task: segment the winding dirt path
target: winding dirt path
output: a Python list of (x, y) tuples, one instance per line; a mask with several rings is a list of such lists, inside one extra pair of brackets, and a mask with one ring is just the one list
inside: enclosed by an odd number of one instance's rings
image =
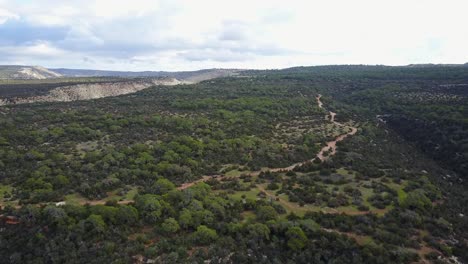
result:
[[(311, 162), (318, 158), (323, 162), (324, 161), (336, 153), (336, 143), (343, 140), (347, 137), (353, 135), (357, 132), (357, 128), (340, 123), (335, 120), (336, 113), (329, 111), (330, 121), (335, 124), (339, 126), (346, 127), (350, 129), (350, 131), (344, 134), (340, 135), (332, 141), (327, 142), (326, 144), (314, 158), (301, 162), (296, 163), (291, 165), (287, 167), (277, 168), (271, 168), (267, 170), (273, 172), (291, 171), (297, 166), (303, 165), (307, 163)], [(205, 182), (211, 179), (215, 179), (220, 180), (231, 177), (233, 176), (219, 175), (205, 175), (196, 181), (184, 183), (176, 189), (183, 190), (195, 185), (196, 184), (201, 182)], [(98, 205), (105, 204), (107, 200), (89, 200), (85, 201), (80, 201), (81, 205), (89, 204), (90, 205)], [(319, 108), (323, 108), (323, 102), (319, 99), (321, 99), (321, 95), (319, 93), (316, 97), (317, 103)], [(253, 176), (257, 176), (263, 171), (253, 171), (243, 175)], [(128, 204), (133, 202), (133, 200), (125, 200), (121, 201), (118, 201), (118, 204)], [(364, 214), (367, 212), (350, 212), (350, 214)], [(287, 203), (287, 201), (282, 201), (283, 203)], [(324, 154), (328, 152), (328, 155)], [(1, 202), (0, 206), (2, 206)]]
[[(329, 157), (336, 154), (336, 146), (337, 142), (344, 140), (347, 137), (353, 135), (357, 132), (357, 128), (352, 126), (348, 126), (342, 123), (335, 121), (336, 113), (329, 111), (330, 121), (336, 125), (350, 129), (348, 130), (350, 131), (346, 133), (338, 136), (335, 140), (327, 142), (326, 144), (317, 155), (317, 159), (318, 158), (322, 161), (326, 160)], [(320, 99), (321, 95), (316, 96), (319, 108), (323, 108), (323, 104)]]
[(322, 96), (320, 95), (322, 94), (318, 94), (316, 97), (317, 103), (319, 108), (323, 108), (323, 104), (320, 99), (321, 99)]
[[(331, 156), (336, 154), (336, 146), (337, 142), (341, 141), (349, 136), (353, 135), (357, 132), (357, 128), (340, 123), (335, 120), (336, 113), (329, 111), (330, 121), (335, 124), (339, 126), (348, 128), (349, 132), (340, 135), (332, 141), (327, 142), (326, 144), (315, 157), (309, 160), (304, 161), (293, 164), (287, 167), (277, 168), (271, 168), (267, 171), (275, 172), (288, 171), (292, 171), (296, 166), (300, 166), (313, 161), (317, 158), (323, 162)], [(221, 180), (230, 177), (223, 175), (207, 176), (205, 175), (200, 179), (193, 182), (189, 182), (183, 184), (176, 189), (183, 190), (188, 188), (198, 183), (207, 181), (210, 179), (215, 178)], [(323, 108), (323, 102), (319, 99), (321, 99), (321, 95), (319, 93), (316, 97), (317, 103), (319, 108)], [(258, 176), (261, 171), (254, 171), (243, 175), (254, 176)]]

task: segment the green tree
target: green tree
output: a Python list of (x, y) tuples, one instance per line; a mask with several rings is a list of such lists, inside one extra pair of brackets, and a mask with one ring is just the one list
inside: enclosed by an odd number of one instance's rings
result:
[(163, 223), (161, 227), (163, 232), (168, 233), (176, 233), (180, 228), (179, 223), (173, 218), (167, 218)]
[(257, 218), (261, 221), (277, 220), (278, 214), (275, 209), (271, 206), (261, 206), (259, 207), (258, 207), (256, 212)]
[(101, 216), (105, 221), (113, 223), (116, 223), (117, 221), (116, 217), (118, 210), (117, 208), (111, 206), (101, 205), (96, 205), (91, 207), (90, 206), (90, 210), (91, 214), (93, 214)]
[(116, 218), (118, 223), (128, 225), (135, 225), (138, 220), (138, 210), (132, 206), (125, 205), (120, 205), (116, 214)]
[(160, 200), (159, 201), (160, 196), (150, 194), (147, 194), (143, 195), (138, 195), (135, 199), (135, 205), (145, 220), (150, 223), (156, 223), (160, 218), (162, 214), (163, 207)]
[(186, 229), (190, 227), (193, 224), (192, 219), (192, 215), (190, 211), (186, 209), (183, 209), (179, 216), (179, 223), (182, 228)]
[(270, 229), (265, 225), (260, 223), (256, 223), (254, 224), (248, 225), (247, 229), (250, 236), (256, 239), (261, 240), (265, 239), (268, 240), (270, 235)]
[(46, 218), (49, 223), (60, 224), (64, 224), (66, 221), (68, 217), (68, 216), (64, 209), (53, 206), (47, 206), (44, 210), (43, 212)]
[(424, 193), (425, 192), (419, 189), (408, 193), (407, 197), (402, 201), (401, 205), (402, 207), (407, 208), (414, 210), (414, 209), (422, 211), (426, 211), (432, 207), (432, 204), (430, 200)]
[(151, 192), (152, 193), (160, 195), (168, 194), (167, 193), (175, 189), (176, 186), (170, 181), (164, 178), (160, 178), (152, 185)]
[(200, 225), (197, 229), (197, 230), (193, 235), (196, 242), (197, 243), (202, 245), (206, 245), (216, 240), (218, 237), (216, 230), (211, 229), (204, 225)]
[(54, 180), (54, 185), (59, 188), (63, 187), (69, 184), (69, 180), (66, 176), (62, 175), (58, 175)]
[(87, 219), (81, 222), (82, 227), (83, 227), (85, 232), (91, 232), (102, 233), (106, 230), (107, 226), (103, 219), (100, 215), (91, 214)]
[(5, 146), (9, 144), (8, 140), (5, 138), (0, 136), (0, 146)]
[(305, 247), (308, 240), (305, 234), (301, 228), (296, 226), (292, 227), (290, 227), (286, 233), (286, 235), (288, 239), (287, 244), (290, 249), (294, 251), (298, 251)]

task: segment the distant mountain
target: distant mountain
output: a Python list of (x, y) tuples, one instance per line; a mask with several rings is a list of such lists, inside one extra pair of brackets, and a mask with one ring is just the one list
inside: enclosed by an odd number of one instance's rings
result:
[(194, 71), (169, 72), (165, 71), (144, 71), (140, 72), (122, 71), (110, 71), (98, 70), (76, 69), (68, 69), (61, 68), (57, 69), (49, 69), (60, 74), (67, 77), (170, 77), (175, 78), (179, 80), (190, 82), (197, 82), (210, 79), (221, 77), (225, 77), (237, 75), (240, 71), (235, 69), (209, 69)]
[(63, 76), (58, 73), (39, 66), (25, 66), (9, 65), (4, 66), (0, 66), (0, 79), (42, 79), (59, 78)]
[(464, 67), (468, 66), (468, 63), (462, 64), (435, 64), (429, 63), (427, 64), (410, 64), (406, 66), (409, 67)]
[[(195, 71), (182, 71), (178, 72), (160, 71), (143, 71), (139, 72), (125, 71), (112, 71), (100, 70), (78, 69), (69, 69), (65, 68), (49, 69), (38, 66), (25, 66), (8, 65), (4, 66), (0, 66), (0, 79), (46, 79), (66, 77), (121, 77), (125, 78), (148, 77), (165, 77), (174, 78), (180, 81), (188, 83), (193, 83), (211, 79), (223, 77), (236, 76), (243, 72), (264, 72), (261, 70), (254, 70), (256, 71), (233, 69), (207, 69)], [(374, 71), (374, 70), (395, 69), (415, 68), (420, 69), (427, 68), (450, 67), (463, 68), (468, 67), (468, 63), (463, 64), (412, 64), (404, 66), (365, 65), (331, 65), (299, 67), (288, 68), (278, 70), (281, 72), (299, 71), (314, 72), (329, 71), (330, 69), (341, 70), (357, 70), (359, 71), (364, 69)]]

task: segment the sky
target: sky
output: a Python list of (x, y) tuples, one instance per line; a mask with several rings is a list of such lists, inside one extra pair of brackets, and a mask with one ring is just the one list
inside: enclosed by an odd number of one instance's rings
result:
[(321, 1), (283, 0), (133, 0), (129, 1), (111, 0), (0, 0), (0, 65), (39, 65), (51, 68), (72, 68), (132, 71), (155, 70), (192, 70), (208, 68), (240, 68), (271, 69), (298, 66), (341, 64), (370, 64), (403, 65), (421, 63), (468, 63), (468, 0), (325, 0)]

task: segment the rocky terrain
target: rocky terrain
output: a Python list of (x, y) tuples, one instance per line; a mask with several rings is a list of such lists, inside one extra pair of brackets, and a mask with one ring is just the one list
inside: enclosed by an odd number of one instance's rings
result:
[(52, 71), (40, 66), (0, 66), (0, 79), (41, 79), (58, 78), (62, 77), (62, 75), (53, 71)]
[(6, 98), (0, 98), (0, 106), (5, 105), (23, 104), (27, 103), (44, 102), (66, 102), (80, 100), (87, 100), (133, 93), (145, 89), (154, 85), (175, 85), (185, 83), (173, 78), (158, 78), (160, 79), (144, 80), (138, 80), (122, 82), (117, 82), (95, 83), (71, 85), (59, 87), (51, 90), (45, 95), (37, 96)]
[[(189, 84), (216, 78), (235, 76), (239, 75), (240, 70), (226, 69), (208, 69), (196, 71), (171, 72), (159, 71), (132, 72), (118, 71), (83, 70), (67, 69), (48, 69), (38, 66), (21, 66), (8, 65), (4, 66), (0, 66), (0, 80), (6, 82), (0, 95), (0, 106), (7, 105), (41, 102), (64, 102), (80, 100), (87, 100), (133, 93), (154, 85), (175, 85), (184, 83)], [(78, 83), (81, 82), (89, 82), (88, 78), (109, 78), (112, 80), (103, 82), (102, 81), (86, 83)], [(78, 82), (70, 84), (69, 81)], [(111, 79), (115, 77), (115, 81)]]

